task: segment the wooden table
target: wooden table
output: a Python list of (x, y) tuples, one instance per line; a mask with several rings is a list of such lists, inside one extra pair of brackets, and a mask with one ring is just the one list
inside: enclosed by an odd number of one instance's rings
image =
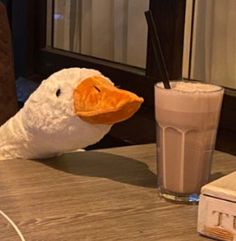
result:
[[(8, 215), (17, 225), (27, 241), (128, 241), (172, 241), (186, 241), (209, 240), (196, 232), (198, 206), (174, 204), (161, 199), (158, 195), (156, 187), (156, 150), (154, 144), (142, 145), (66, 154), (60, 157), (44, 161), (16, 160), (0, 161), (0, 209)], [(214, 156), (213, 169), (213, 176), (219, 176), (236, 170), (236, 157), (225, 153), (216, 152)], [(1, 215), (0, 220), (0, 241), (16, 241), (20, 240), (13, 229)]]

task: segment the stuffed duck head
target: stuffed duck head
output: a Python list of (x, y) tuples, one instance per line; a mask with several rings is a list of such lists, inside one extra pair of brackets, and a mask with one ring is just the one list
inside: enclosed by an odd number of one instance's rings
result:
[(112, 125), (130, 118), (140, 107), (144, 99), (133, 93), (116, 88), (111, 81), (97, 70), (76, 68), (70, 68), (64, 69), (53, 74), (47, 79), (43, 81), (39, 87), (32, 94), (26, 102), (23, 108), (13, 117), (0, 127), (0, 159), (24, 158), (25, 159), (40, 159), (59, 155), (65, 152), (87, 147), (99, 141), (104, 135), (108, 133)]

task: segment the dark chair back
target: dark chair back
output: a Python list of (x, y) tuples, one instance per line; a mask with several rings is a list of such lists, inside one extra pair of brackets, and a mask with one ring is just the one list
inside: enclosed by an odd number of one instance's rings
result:
[(0, 1), (0, 125), (2, 124), (17, 112), (18, 107), (17, 106), (16, 87), (14, 74), (13, 59), (13, 55), (11, 37), (11, 33), (8, 20), (6, 9), (3, 3)]

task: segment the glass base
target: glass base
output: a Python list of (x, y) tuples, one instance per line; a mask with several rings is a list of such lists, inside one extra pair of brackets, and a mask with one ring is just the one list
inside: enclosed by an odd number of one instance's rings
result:
[(169, 201), (177, 203), (190, 204), (198, 204), (199, 202), (199, 198), (200, 198), (199, 194), (195, 193), (191, 194), (177, 193), (171, 192), (164, 189), (159, 189), (159, 192), (160, 196)]

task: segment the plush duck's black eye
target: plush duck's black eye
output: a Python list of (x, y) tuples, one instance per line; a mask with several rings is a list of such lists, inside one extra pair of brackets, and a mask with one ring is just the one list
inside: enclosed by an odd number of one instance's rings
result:
[(61, 89), (58, 89), (56, 92), (56, 96), (59, 97), (61, 94)]

